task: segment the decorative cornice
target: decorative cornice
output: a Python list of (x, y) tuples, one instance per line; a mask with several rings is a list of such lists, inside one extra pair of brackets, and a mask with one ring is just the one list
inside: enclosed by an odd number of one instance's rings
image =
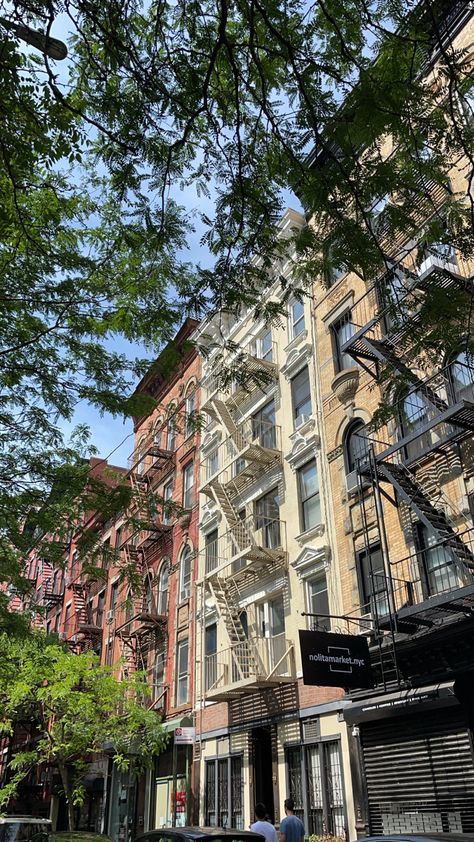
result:
[(331, 462), (343, 455), (343, 447), (344, 446), (340, 445), (339, 446), (333, 449), (332, 451), (328, 452), (327, 456), (328, 462)]
[(309, 362), (313, 354), (313, 349), (310, 342), (307, 342), (300, 347), (296, 347), (289, 353), (285, 363), (280, 370), (282, 375), (288, 380), (295, 376), (302, 367)]
[(290, 435), (289, 439), (292, 444), (290, 453), (285, 456), (285, 461), (287, 461), (293, 472), (316, 454), (320, 447), (320, 437), (315, 432), (309, 437), (305, 436), (305, 433), (309, 433), (315, 429), (315, 419), (310, 419), (303, 427)]
[(288, 345), (284, 347), (283, 351), (288, 355), (295, 349), (307, 341), (308, 337), (308, 331), (309, 330), (305, 329), (295, 337), (292, 340)]
[(320, 572), (329, 570), (331, 553), (329, 545), (324, 545), (318, 548), (314, 547), (305, 547), (302, 551), (290, 564), (301, 579), (307, 579)]
[(317, 537), (321, 537), (325, 531), (325, 523), (321, 523), (317, 525), (294, 537), (295, 538), (300, 547), (304, 547), (308, 541), (312, 540)]

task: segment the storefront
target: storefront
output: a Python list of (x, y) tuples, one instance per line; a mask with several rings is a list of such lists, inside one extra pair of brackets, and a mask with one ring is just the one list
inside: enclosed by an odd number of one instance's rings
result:
[(453, 681), (442, 684), (391, 693), (352, 703), (344, 712), (345, 720), (359, 738), (366, 783), (368, 803), (367, 828), (370, 834), (449, 832), (474, 833), (474, 767), (470, 733), (465, 714), (454, 693)]

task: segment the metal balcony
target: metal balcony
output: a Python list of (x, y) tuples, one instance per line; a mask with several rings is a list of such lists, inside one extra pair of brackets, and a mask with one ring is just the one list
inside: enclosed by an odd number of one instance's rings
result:
[(261, 348), (259, 339), (254, 339), (247, 343), (234, 357), (229, 359), (222, 371), (206, 378), (207, 392), (208, 396), (201, 409), (212, 416), (212, 399), (217, 397), (225, 402), (229, 408), (241, 408), (255, 392), (278, 380), (278, 372), (277, 343), (272, 341), (268, 348)]
[(63, 598), (65, 586), (64, 578), (62, 576), (58, 579), (50, 578), (42, 582), (42, 583), (36, 592), (36, 600), (37, 604), (49, 608), (61, 603)]
[(235, 427), (234, 432), (201, 463), (201, 478), (200, 491), (211, 496), (210, 489), (210, 484), (216, 480), (224, 486), (232, 486), (232, 490), (238, 493), (264, 471), (269, 469), (276, 464), (280, 464), (282, 459), (281, 446), (281, 428), (273, 423), (251, 419), (247, 419)]
[(161, 598), (156, 599), (153, 595), (145, 594), (141, 596), (132, 596), (117, 605), (114, 612), (115, 620), (115, 634), (119, 636), (128, 637), (163, 628), (167, 623), (167, 606)]
[(293, 643), (280, 634), (272, 638), (262, 638), (237, 642), (227, 649), (205, 656), (205, 698), (210, 701), (227, 701), (258, 690), (294, 682), (296, 678)]
[(71, 643), (76, 644), (83, 642), (86, 638), (101, 636), (102, 632), (105, 611), (101, 608), (91, 608), (87, 606), (78, 611), (66, 620), (64, 627), (64, 635), (66, 640)]
[[(429, 546), (421, 547), (409, 555), (391, 563), (393, 589), (398, 632), (411, 635), (422, 629), (430, 628), (442, 620), (453, 620), (457, 617), (461, 620), (474, 614), (474, 568), (469, 566), (469, 559), (474, 557), (474, 526), (457, 533), (459, 553), (453, 552), (452, 543), (449, 538), (439, 541), (433, 541)], [(389, 618), (386, 612), (379, 619), (380, 628), (389, 628)], [(380, 580), (374, 587), (382, 592), (384, 585)], [(384, 574), (376, 573), (376, 577), (384, 577)]]
[(244, 519), (240, 519), (224, 534), (206, 545), (205, 549), (201, 551), (201, 570), (206, 578), (213, 577), (222, 577), (227, 580), (240, 581), (255, 578), (272, 568), (286, 565), (287, 560), (286, 541), (286, 522), (264, 516), (250, 516)]

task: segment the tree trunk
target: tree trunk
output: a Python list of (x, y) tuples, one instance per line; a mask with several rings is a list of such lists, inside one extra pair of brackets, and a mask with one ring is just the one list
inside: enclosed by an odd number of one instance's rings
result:
[(68, 823), (68, 829), (71, 831), (75, 830), (75, 821), (71, 783), (70, 785), (69, 771), (64, 764), (59, 763), (58, 766), (62, 781), (67, 805)]

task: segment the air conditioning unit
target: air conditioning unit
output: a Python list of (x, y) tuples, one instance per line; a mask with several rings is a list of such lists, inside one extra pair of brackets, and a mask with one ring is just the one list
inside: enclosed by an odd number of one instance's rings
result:
[(429, 253), (419, 267), (418, 272), (419, 277), (422, 278), (439, 269), (446, 270), (459, 276), (459, 270), (455, 262), (455, 257), (450, 255), (443, 256)]
[(113, 621), (114, 617), (114, 613), (115, 613), (113, 609), (111, 609), (106, 612), (106, 622), (109, 624)]
[(346, 474), (346, 490), (349, 495), (356, 495), (360, 488), (367, 488), (370, 484), (369, 480), (365, 476), (360, 476), (358, 471), (354, 470)]
[(296, 418), (294, 422), (294, 426), (295, 430), (299, 429), (300, 428), (306, 424), (310, 419), (311, 418), (307, 415), (303, 414)]

